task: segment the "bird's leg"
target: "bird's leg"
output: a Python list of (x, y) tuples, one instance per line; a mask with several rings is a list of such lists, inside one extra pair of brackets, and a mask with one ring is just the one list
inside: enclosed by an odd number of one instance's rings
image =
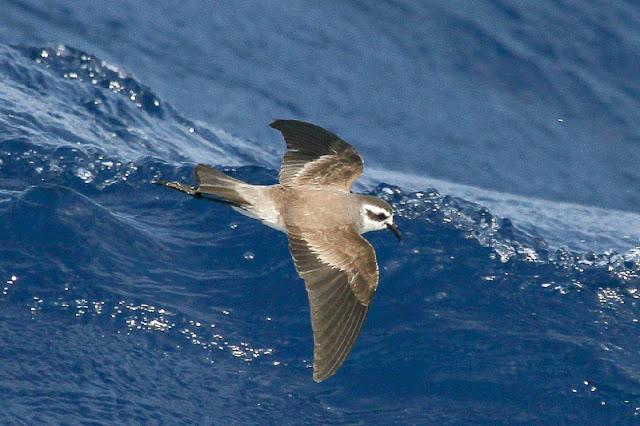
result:
[(208, 194), (200, 192), (197, 188), (188, 185), (183, 183), (177, 182), (173, 182), (158, 180), (151, 183), (172, 189), (182, 192), (195, 198), (201, 199), (218, 203), (222, 204), (226, 204), (235, 205), (228, 201), (214, 197), (213, 197)]
[(154, 184), (170, 188), (179, 191), (196, 198), (201, 198), (202, 194), (195, 188), (186, 184), (178, 182), (171, 182), (160, 180), (153, 182)]

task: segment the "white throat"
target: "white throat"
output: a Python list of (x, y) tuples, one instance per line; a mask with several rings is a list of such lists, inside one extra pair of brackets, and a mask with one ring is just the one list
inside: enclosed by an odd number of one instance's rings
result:
[(391, 212), (378, 206), (366, 203), (363, 203), (360, 208), (360, 223), (361, 233), (365, 233), (371, 231), (382, 230), (393, 224), (393, 217)]

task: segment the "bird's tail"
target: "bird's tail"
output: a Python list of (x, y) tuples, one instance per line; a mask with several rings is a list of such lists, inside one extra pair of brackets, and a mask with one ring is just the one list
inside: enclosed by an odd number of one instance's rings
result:
[(252, 192), (253, 186), (242, 181), (231, 177), (220, 171), (200, 163), (195, 169), (196, 187), (192, 187), (184, 183), (176, 182), (157, 181), (156, 183), (185, 193), (196, 197), (200, 197), (204, 195), (208, 195), (212, 196), (214, 200), (225, 202), (241, 209), (249, 209), (252, 205)]
[(197, 185), (195, 189), (198, 194), (207, 194), (241, 208), (248, 208), (252, 203), (248, 196), (249, 189), (252, 185), (246, 183), (240, 180), (230, 177), (223, 172), (200, 163), (195, 169), (195, 174)]

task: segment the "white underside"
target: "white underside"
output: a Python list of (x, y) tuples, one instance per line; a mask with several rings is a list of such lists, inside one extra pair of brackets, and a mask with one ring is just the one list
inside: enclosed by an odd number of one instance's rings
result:
[[(265, 212), (262, 208), (258, 213), (255, 209), (251, 210), (247, 210), (237, 207), (232, 206), (233, 209), (241, 214), (250, 218), (255, 219), (260, 221), (267, 226), (276, 230), (287, 233), (283, 223), (274, 218), (275, 214), (274, 212), (267, 211)], [(267, 213), (266, 215), (262, 215), (262, 213)]]
[(236, 190), (246, 199), (252, 201), (252, 206), (247, 209), (236, 207), (231, 207), (241, 214), (251, 218), (259, 220), (264, 224), (279, 231), (286, 233), (285, 225), (279, 212), (272, 200), (265, 192), (266, 187), (248, 185), (244, 188)]

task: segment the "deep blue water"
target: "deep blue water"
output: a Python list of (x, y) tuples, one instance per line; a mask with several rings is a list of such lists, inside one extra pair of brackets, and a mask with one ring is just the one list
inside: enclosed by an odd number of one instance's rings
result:
[[(631, 423), (640, 419), (640, 76), (640, 9), (634, 2), (354, 2), (261, 4), (245, 2), (65, 2), (21, 0), (0, 2), (0, 424), (234, 424), (261, 423), (398, 424)], [(388, 233), (368, 234), (381, 264), (381, 284), (358, 344), (336, 376), (318, 385), (311, 380), (312, 340), (304, 287), (291, 262), (285, 236), (220, 205), (195, 200), (150, 184), (154, 178), (190, 180), (195, 162), (212, 164), (253, 183), (275, 182), (283, 142), (267, 125), (275, 117), (304, 119), (329, 127), (357, 147), (365, 157), (368, 172), (356, 189), (385, 197), (395, 206), (405, 238), (401, 245)]]

